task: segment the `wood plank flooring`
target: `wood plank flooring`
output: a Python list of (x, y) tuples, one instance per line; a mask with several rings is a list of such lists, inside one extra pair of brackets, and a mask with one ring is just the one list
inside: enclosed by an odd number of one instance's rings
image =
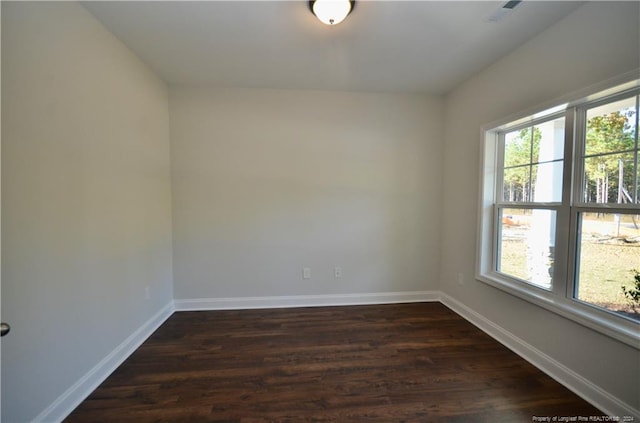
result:
[(175, 313), (121, 366), (67, 418), (65, 422), (241, 422), (531, 422), (533, 416), (590, 416), (602, 413), (532, 366), (440, 303), (416, 303), (391, 305)]

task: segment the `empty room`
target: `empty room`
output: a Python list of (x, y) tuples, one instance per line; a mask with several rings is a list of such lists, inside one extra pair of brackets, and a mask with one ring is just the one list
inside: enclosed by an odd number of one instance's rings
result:
[(640, 1), (275, 1), (1, 1), (1, 422), (431, 422), (640, 421)]

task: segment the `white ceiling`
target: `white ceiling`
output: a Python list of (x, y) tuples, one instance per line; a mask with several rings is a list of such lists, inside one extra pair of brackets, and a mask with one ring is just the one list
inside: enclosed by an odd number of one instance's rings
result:
[(333, 27), (324, 26), (310, 13), (307, 1), (236, 1), (108, 2), (87, 2), (83, 5), (169, 84), (233, 86), (260, 88), (305, 89), (443, 94), (528, 40), (581, 5), (577, 2), (526, 0), (499, 23), (486, 20), (507, 1), (358, 1), (354, 10), (343, 23)]

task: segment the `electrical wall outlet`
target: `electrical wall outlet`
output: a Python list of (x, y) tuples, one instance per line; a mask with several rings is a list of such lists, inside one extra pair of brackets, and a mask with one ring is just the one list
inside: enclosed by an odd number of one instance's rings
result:
[(308, 267), (304, 267), (303, 270), (303, 279), (311, 279), (311, 269)]
[(342, 268), (340, 267), (334, 267), (334, 277), (337, 278), (341, 278), (342, 276)]

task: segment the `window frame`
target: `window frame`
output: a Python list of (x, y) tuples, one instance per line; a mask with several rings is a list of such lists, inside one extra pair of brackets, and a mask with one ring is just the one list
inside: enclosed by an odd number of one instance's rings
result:
[[(640, 349), (640, 327), (637, 322), (580, 300), (574, 296), (578, 257), (579, 213), (596, 211), (609, 213), (640, 214), (640, 204), (615, 204), (585, 203), (581, 201), (584, 145), (583, 141), (587, 110), (597, 106), (640, 94), (640, 80), (636, 71), (532, 109), (483, 126), (481, 134), (477, 252), (476, 261), (476, 279), (634, 347)], [(551, 203), (531, 202), (523, 203), (503, 201), (502, 182), (503, 174), (500, 142), (505, 133), (534, 125), (565, 116), (565, 135), (562, 189), (562, 201)], [(524, 208), (556, 210), (556, 237), (554, 257), (553, 283), (550, 290), (497, 271), (498, 246), (500, 231), (499, 208)], [(640, 134), (636, 134), (636, 164), (638, 159), (638, 138)]]

